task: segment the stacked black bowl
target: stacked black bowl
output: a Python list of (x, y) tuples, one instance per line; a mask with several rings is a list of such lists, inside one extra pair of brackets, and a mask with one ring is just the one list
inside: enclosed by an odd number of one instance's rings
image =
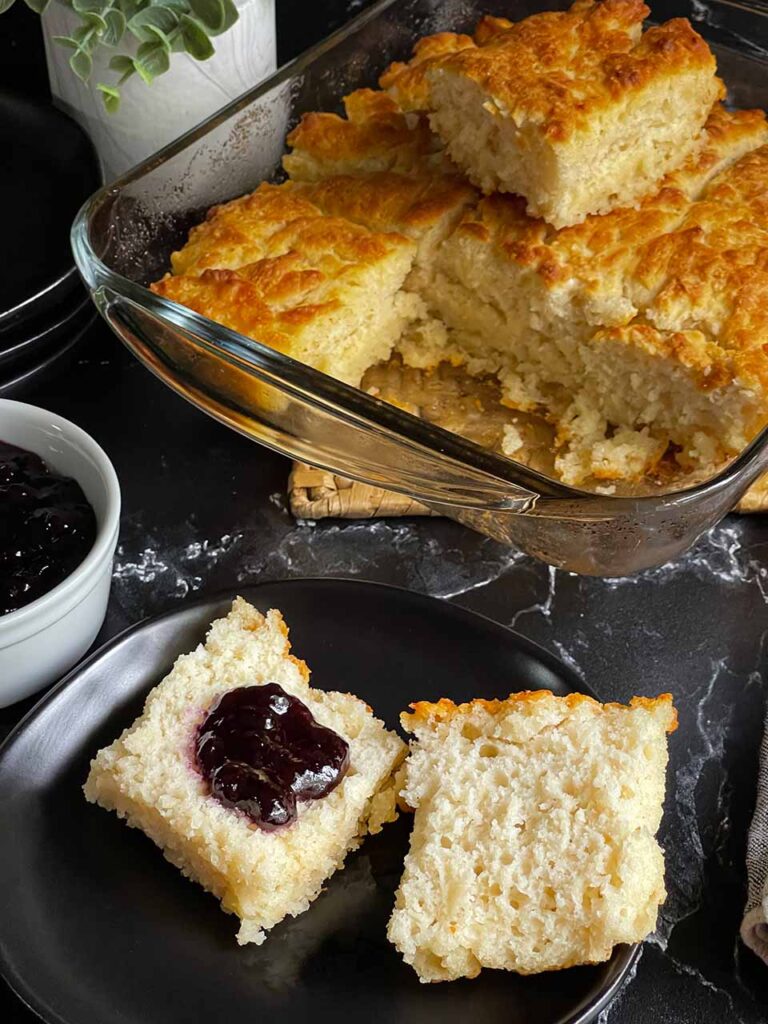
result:
[(63, 368), (94, 316), (94, 309), (79, 279), (70, 250), (69, 229), (80, 205), (100, 184), (99, 165), (89, 139), (76, 123), (51, 106), (0, 91), (0, 195), (3, 201), (0, 216), (0, 397), (17, 397), (44, 374), (54, 374)]

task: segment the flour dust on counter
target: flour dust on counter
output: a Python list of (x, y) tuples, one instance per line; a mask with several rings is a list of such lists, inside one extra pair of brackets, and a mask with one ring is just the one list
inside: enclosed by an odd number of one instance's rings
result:
[(172, 587), (172, 596), (182, 598), (200, 589), (204, 582), (206, 572), (216, 566), (222, 556), (235, 547), (242, 538), (241, 534), (225, 534), (214, 540), (205, 539), (194, 541), (175, 549), (161, 551), (152, 547), (145, 547), (131, 558), (127, 556), (125, 543), (118, 546), (113, 572), (113, 580), (119, 583), (136, 581), (141, 584), (165, 583)]

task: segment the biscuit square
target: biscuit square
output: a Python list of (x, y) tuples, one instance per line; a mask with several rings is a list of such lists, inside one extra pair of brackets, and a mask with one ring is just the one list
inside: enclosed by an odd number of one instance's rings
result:
[(470, 46), (436, 61), (426, 71), (432, 127), (445, 143), (449, 157), (486, 193), (509, 192), (526, 197), (528, 212), (559, 228), (579, 223), (588, 215), (628, 206), (652, 192), (663, 176), (684, 161), (700, 142), (700, 133), (713, 103), (725, 93), (710, 48), (685, 19), (675, 19), (641, 34), (642, 23), (649, 10), (640, 0), (578, 0), (569, 11), (536, 14), (499, 32), (486, 46)]
[(677, 726), (670, 695), (651, 700), (634, 697), (630, 705), (603, 704), (580, 694), (559, 697), (542, 691), (514, 694), (502, 701), (416, 703), (400, 720), (412, 737), (401, 797), (415, 811), (414, 830), (387, 935), (424, 983), (474, 977), (485, 967), (527, 974), (608, 960), (616, 944), (642, 941), (655, 927), (658, 907), (665, 899), (663, 854), (654, 836), (661, 821), (668, 753), (666, 735)]
[(419, 302), (400, 290), (413, 265), (417, 245), (398, 232), (375, 232), (342, 217), (330, 217), (287, 184), (261, 186), (252, 194), (212, 209), (204, 222), (191, 230), (187, 244), (172, 256), (173, 272), (151, 286), (153, 291), (355, 387), (368, 367), (388, 357)]
[[(142, 714), (120, 737), (94, 757), (84, 789), (86, 799), (116, 813), (151, 838), (171, 863), (221, 900), (222, 908), (240, 918), (237, 942), (262, 944), (268, 931), (286, 916), (301, 914), (318, 895), (326, 881), (367, 833), (374, 833), (397, 816), (393, 773), (405, 754), (405, 744), (393, 733), (388, 731), (363, 702), (351, 694), (324, 691), (310, 686), (308, 666), (291, 655), (287, 628), (280, 613), (274, 609), (265, 616), (239, 597), (226, 617), (212, 623), (205, 644), (178, 659), (168, 676), (150, 692)], [(298, 804), (298, 819), (282, 831), (264, 832), (247, 817), (216, 799), (193, 761), (196, 730), (208, 711), (224, 693), (238, 687), (261, 685), (273, 681), (305, 704), (318, 723), (335, 731), (349, 743), (350, 767), (336, 788), (321, 799)]]

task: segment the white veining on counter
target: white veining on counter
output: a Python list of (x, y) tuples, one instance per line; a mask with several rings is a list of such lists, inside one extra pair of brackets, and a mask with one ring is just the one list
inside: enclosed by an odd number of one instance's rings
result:
[(546, 566), (547, 576), (547, 592), (543, 599), (518, 610), (512, 617), (509, 623), (510, 628), (516, 629), (519, 620), (522, 616), (532, 614), (540, 614), (544, 619), (551, 621), (553, 607), (556, 595), (557, 579), (557, 570), (551, 566)]
[(186, 546), (183, 561), (188, 562), (196, 562), (201, 560), (205, 563), (215, 564), (225, 554), (231, 551), (242, 539), (242, 533), (226, 534), (214, 541), (207, 540), (192, 542)]
[(404, 571), (404, 577), (397, 580), (398, 584), (442, 598), (455, 597), (500, 578), (526, 557), (519, 552), (505, 549), (489, 540), (480, 537), (470, 557), (458, 547), (447, 546), (411, 523), (391, 520), (378, 520), (314, 526), (303, 521), (287, 532), (273, 550), (246, 558), (236, 573), (238, 582), (256, 582), (260, 574), (270, 579), (285, 576), (356, 576), (375, 578), (375, 568), (395, 553)]
[(699, 986), (703, 987), (725, 1001), (727, 1008), (727, 1016), (720, 1018), (730, 1024), (745, 1024), (745, 1019), (737, 1013), (733, 997), (728, 991), (716, 985), (695, 967), (672, 956), (667, 952), (664, 957), (673, 967), (677, 973), (693, 978)]
[(581, 678), (584, 679), (585, 674), (584, 671), (571, 652), (558, 640), (553, 640), (552, 644), (561, 660)]
[(159, 574), (163, 574), (169, 570), (168, 564), (159, 558), (157, 551), (151, 548), (145, 548), (137, 555), (135, 560), (122, 561), (125, 551), (121, 544), (117, 549), (116, 558), (113, 569), (113, 579), (119, 581), (129, 579), (134, 579), (142, 583), (153, 583)]
[[(672, 836), (667, 857), (667, 899), (661, 911), (656, 934), (656, 942), (664, 951), (675, 926), (700, 908), (703, 899), (705, 865), (709, 853), (714, 851), (714, 837), (726, 819), (725, 782), (722, 760), (727, 736), (733, 713), (733, 700), (729, 699), (728, 682), (730, 674), (724, 658), (711, 666), (711, 674), (696, 694), (691, 695), (695, 701), (694, 732), (682, 763), (673, 774), (674, 781), (670, 788), (674, 800), (675, 814), (669, 816), (668, 829)], [(698, 785), (709, 763), (718, 774), (716, 791), (715, 824), (708, 835), (702, 835), (696, 799)], [(681, 707), (681, 717), (689, 710)]]
[[(472, 545), (463, 547), (427, 533), (422, 522), (381, 520), (334, 523), (294, 522), (288, 515), (283, 496), (276, 492), (269, 497), (272, 514), (288, 527), (267, 550), (259, 541), (260, 528), (242, 525), (218, 539), (180, 543), (169, 549), (138, 535), (136, 549), (127, 539), (119, 547), (114, 579), (154, 584), (161, 572), (176, 573), (179, 593), (199, 588), (198, 575), (205, 585), (205, 571), (231, 559), (232, 578), (243, 584), (288, 575), (343, 575), (376, 578), (376, 568), (393, 552), (402, 558), (399, 583), (439, 597), (452, 598), (484, 587), (519, 569), (547, 583), (543, 597), (515, 611), (507, 624), (518, 629), (527, 616), (540, 616), (550, 623), (558, 587), (569, 575), (536, 562), (521, 552), (477, 535)], [(768, 570), (754, 555), (755, 547), (748, 552), (742, 544), (743, 519), (713, 527), (682, 559), (633, 576), (589, 581), (593, 587), (613, 591), (650, 582), (664, 586), (691, 574), (700, 580), (730, 585), (753, 584), (768, 605)], [(199, 571), (190, 574), (190, 562), (198, 562)]]
[(755, 545), (750, 549), (751, 553), (744, 547), (743, 536), (745, 529), (745, 518), (723, 520), (700, 538), (693, 547), (678, 560), (628, 577), (618, 577), (605, 580), (605, 585), (612, 589), (629, 585), (637, 585), (651, 581), (662, 584), (675, 580), (685, 575), (692, 574), (702, 580), (712, 580), (728, 585), (740, 583), (755, 583), (768, 604), (768, 570), (763, 563), (754, 557)]

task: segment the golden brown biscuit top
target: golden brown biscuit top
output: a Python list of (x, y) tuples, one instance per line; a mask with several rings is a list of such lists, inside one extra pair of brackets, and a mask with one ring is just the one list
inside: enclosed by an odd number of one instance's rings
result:
[(458, 705), (450, 699), (442, 698), (436, 702), (421, 701), (410, 705), (412, 713), (405, 712), (399, 717), (403, 726), (409, 733), (420, 724), (435, 723), (469, 715), (479, 709), (493, 716), (501, 716), (509, 713), (524, 712), (528, 709), (535, 710), (536, 704), (549, 704), (560, 705), (569, 712), (583, 706), (598, 714), (609, 710), (630, 711), (641, 709), (654, 713), (660, 712), (664, 715), (666, 732), (671, 733), (677, 729), (678, 721), (671, 693), (664, 693), (655, 698), (632, 697), (628, 706), (614, 702), (602, 703), (587, 695), (579, 693), (572, 693), (558, 697), (548, 690), (513, 692), (508, 698), (487, 700), (479, 698)]
[[(680, 224), (710, 179), (729, 165), (768, 140), (768, 126), (763, 111), (728, 111), (719, 105), (713, 109), (705, 128), (704, 146), (678, 170), (667, 175), (656, 194), (647, 198), (636, 208), (623, 208), (604, 215), (590, 215), (582, 224), (557, 230), (542, 220), (525, 215), (525, 202), (518, 197), (497, 194), (484, 199), (463, 217), (457, 233), (494, 247), (505, 259), (534, 268), (548, 286), (557, 287), (575, 278), (586, 292), (599, 293), (608, 289), (621, 275), (632, 274), (638, 262), (648, 267), (658, 258), (652, 243)], [(755, 214), (759, 208), (761, 188), (766, 189), (747, 161), (738, 172), (741, 203), (750, 188)], [(734, 187), (726, 173), (713, 188), (712, 197), (723, 197)]]
[[(296, 328), (301, 326), (301, 316), (310, 320), (320, 311), (321, 306), (305, 304), (282, 313), (275, 313), (264, 300), (258, 285), (241, 272), (226, 270), (204, 270), (200, 276), (170, 275), (150, 286), (155, 293), (185, 306), (202, 315), (246, 336), (257, 338), (261, 342), (280, 351), (285, 351)], [(321, 307), (329, 310), (339, 303), (331, 301)]]
[(233, 329), (284, 351), (290, 338), (320, 315), (340, 306), (349, 288), (361, 287), (366, 270), (398, 253), (413, 254), (415, 243), (398, 233), (373, 232), (342, 217), (328, 216), (289, 183), (279, 186), (263, 184), (254, 193), (211, 209), (205, 221), (191, 230), (188, 243), (171, 257), (174, 272), (151, 286), (153, 291)]
[[(309, 113), (304, 115), (299, 124), (287, 137), (287, 144), (293, 148), (294, 154), (305, 155), (308, 159), (321, 165), (317, 177), (324, 166), (331, 166), (341, 173), (354, 172), (356, 166), (366, 162), (381, 161), (382, 167), (406, 174), (428, 162), (440, 148), (439, 140), (431, 133), (425, 120), (406, 116), (395, 102), (387, 93), (370, 89), (361, 89), (344, 98), (346, 118), (332, 113)], [(307, 177), (305, 169), (299, 166), (292, 155), (285, 160), (286, 168), (293, 177)]]
[(649, 10), (641, 0), (578, 0), (569, 11), (539, 13), (513, 25), (485, 46), (469, 48), (434, 61), (427, 69), (427, 77), (448, 74), (460, 75), (477, 84), (501, 113), (520, 125), (533, 121), (551, 141), (562, 141), (577, 131), (588, 128), (593, 115), (655, 79), (684, 73), (692, 68), (710, 69), (713, 75), (717, 64), (708, 46), (685, 19), (674, 19), (640, 36), (642, 22)]
[(693, 203), (679, 227), (648, 244), (640, 254), (632, 283), (637, 302), (645, 305), (645, 318), (662, 330), (698, 330), (717, 341), (721, 347), (737, 352), (759, 351), (759, 359), (739, 363), (741, 373), (756, 373), (765, 386), (765, 349), (768, 345), (768, 144), (748, 154), (712, 181), (698, 201)]
[(379, 80), (380, 87), (386, 90), (401, 109), (405, 111), (423, 111), (429, 109), (429, 88), (427, 82), (427, 72), (440, 63), (447, 57), (467, 49), (476, 49), (473, 39), (468, 35), (445, 32), (421, 38), (415, 45), (411, 60), (407, 62), (395, 62), (383, 73)]
[(506, 18), (489, 15), (484, 15), (480, 20), (476, 26), (473, 35), (474, 42), (479, 46), (484, 46), (491, 42), (496, 40), (505, 32), (512, 27), (514, 23)]
[(328, 215), (345, 217), (374, 231), (399, 232), (412, 237), (421, 235), (454, 211), (458, 212), (478, 197), (476, 190), (461, 178), (432, 174), (406, 176), (390, 173), (380, 173), (363, 176), (334, 176), (315, 183), (292, 183), (294, 192), (311, 202)]
[(393, 62), (379, 78), (379, 85), (386, 90), (399, 109), (406, 111), (427, 111), (431, 107), (427, 77), (428, 72), (441, 64), (444, 59), (454, 54), (483, 46), (499, 38), (514, 24), (506, 18), (485, 15), (479, 21), (472, 36), (447, 32), (439, 33), (419, 39), (414, 45), (411, 59), (406, 62)]
[(168, 275), (150, 287), (153, 292), (183, 305), (227, 327), (279, 350), (286, 350), (292, 338), (304, 328), (315, 324), (321, 315), (340, 308), (350, 291), (365, 285), (362, 275), (368, 267), (393, 252), (385, 239), (398, 236), (369, 236), (370, 244), (358, 245), (359, 238), (350, 245), (350, 229), (357, 226), (328, 217), (315, 225), (318, 230), (310, 233), (299, 224), (304, 252), (291, 251), (240, 265), (235, 269), (205, 269), (198, 273)]
[(412, 248), (412, 243), (402, 235), (373, 233), (342, 218), (328, 217), (289, 183), (282, 185), (262, 184), (255, 192), (210, 210), (205, 221), (191, 229), (187, 244), (171, 257), (174, 274), (198, 274), (209, 268), (236, 269), (264, 258), (297, 253), (311, 261), (319, 269), (349, 263), (358, 265), (378, 261), (400, 247)]
[(714, 390), (738, 380), (743, 388), (768, 394), (768, 144), (746, 155), (712, 181), (698, 201), (692, 203), (676, 228), (647, 243), (640, 251), (627, 286), (629, 294), (643, 312), (628, 325), (598, 332), (597, 341), (605, 339), (642, 349), (654, 356), (671, 357), (690, 371), (702, 391)]

